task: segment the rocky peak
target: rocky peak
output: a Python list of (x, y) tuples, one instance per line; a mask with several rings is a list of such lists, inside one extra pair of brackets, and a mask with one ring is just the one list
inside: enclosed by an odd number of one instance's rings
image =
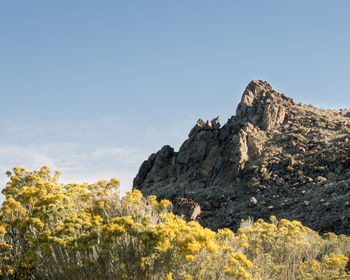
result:
[(274, 90), (266, 81), (251, 81), (245, 89), (235, 115), (221, 127), (219, 117), (206, 121), (199, 119), (191, 130), (178, 152), (167, 145), (143, 162), (134, 181), (133, 187), (141, 190), (144, 195), (156, 195), (160, 198), (170, 199), (174, 204), (175, 213), (199, 221), (205, 226), (215, 229), (222, 227), (238, 228), (241, 219), (251, 217), (268, 219), (270, 215), (275, 215), (279, 218), (296, 219), (308, 226), (321, 232), (330, 231), (350, 234), (349, 224), (350, 220), (350, 126), (349, 122), (350, 110), (325, 110), (294, 103), (292, 99)]
[(236, 111), (236, 116), (243, 122), (249, 122), (260, 127), (262, 129), (268, 131), (274, 129), (283, 122), (286, 116), (288, 107), (294, 104), (293, 100), (273, 90), (269, 83), (259, 80), (260, 81), (254, 80), (249, 83), (244, 92)]

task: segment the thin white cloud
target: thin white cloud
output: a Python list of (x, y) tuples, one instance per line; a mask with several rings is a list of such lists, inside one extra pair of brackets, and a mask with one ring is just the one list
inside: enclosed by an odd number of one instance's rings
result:
[(91, 183), (97, 180), (117, 177), (121, 182), (121, 192), (131, 188), (133, 177), (136, 175), (139, 164), (145, 156), (145, 152), (129, 147), (111, 147), (107, 148), (95, 147), (85, 147), (75, 143), (51, 143), (42, 145), (29, 145), (25, 146), (15, 145), (0, 145), (0, 182), (2, 187), (5, 186), (7, 179), (5, 172), (16, 166), (24, 167), (30, 170), (38, 169), (44, 165), (48, 166), (51, 170), (60, 170), (62, 173), (61, 179), (65, 182), (87, 182)]
[(112, 147), (108, 148), (97, 148), (90, 154), (96, 158), (107, 157), (111, 157), (109, 156), (116, 157), (120, 157), (127, 158), (131, 160), (130, 162), (134, 162), (135, 158), (139, 153), (140, 152), (136, 149), (128, 147)]
[(165, 144), (169, 144), (177, 149), (186, 138), (189, 130), (194, 122), (190, 117), (184, 120), (156, 125), (147, 123), (137, 122), (132, 124), (116, 116), (101, 116), (101, 118), (88, 121), (42, 121), (38, 122), (28, 121), (0, 121), (0, 130), (3, 136), (0, 140), (0, 189), (4, 187), (8, 179), (5, 175), (6, 171), (16, 166), (24, 167), (30, 170), (38, 169), (45, 164), (52, 170), (58, 170), (62, 171), (61, 182), (87, 182), (91, 183), (97, 180), (115, 177), (121, 181), (121, 191), (131, 189), (133, 179), (136, 175), (141, 164), (151, 153), (155, 152)]

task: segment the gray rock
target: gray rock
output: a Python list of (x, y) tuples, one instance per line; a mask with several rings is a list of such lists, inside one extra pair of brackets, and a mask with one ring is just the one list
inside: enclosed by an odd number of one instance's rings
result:
[(258, 126), (264, 130), (268, 131), (278, 127), (279, 125), (283, 123), (287, 114), (287, 110), (284, 104), (288, 105), (294, 103), (291, 99), (286, 97), (283, 95), (273, 91), (271, 87), (267, 82), (259, 81), (252, 81), (247, 87), (243, 95), (240, 103), (237, 108), (236, 115), (238, 117), (244, 121), (248, 121)]
[(255, 205), (259, 203), (258, 202), (256, 198), (255, 197), (251, 197), (250, 202), (251, 205)]
[(199, 119), (196, 124), (191, 130), (188, 136), (190, 138), (194, 136), (200, 131), (205, 128), (205, 122), (201, 119)]
[(268, 104), (265, 108), (263, 114), (262, 126), (264, 130), (268, 131), (273, 129), (277, 127), (281, 124), (282, 124), (285, 118), (286, 113), (286, 109), (283, 105), (279, 104)]
[(144, 195), (156, 194), (160, 199), (167, 198), (173, 202), (175, 213), (182, 215), (188, 220), (195, 219), (200, 221), (204, 226), (216, 229), (227, 226), (236, 231), (242, 219), (250, 217), (267, 219), (273, 214), (279, 218), (296, 219), (308, 226), (322, 233), (328, 231), (350, 234), (350, 205), (350, 190), (349, 139), (337, 130), (348, 127), (348, 111), (338, 114), (308, 106), (294, 104), (293, 100), (273, 90), (267, 82), (253, 80), (247, 87), (237, 108), (236, 115), (231, 117), (221, 128), (219, 117), (206, 121), (199, 119), (177, 153), (170, 146), (166, 146), (143, 162), (133, 182), (133, 187), (141, 190)]
[(183, 198), (179, 198), (181, 199), (178, 199), (174, 207), (174, 213), (175, 213), (181, 216), (188, 220), (196, 220), (200, 214), (201, 213), (201, 209), (198, 203), (194, 201), (191, 199)]
[(221, 125), (220, 124), (220, 117), (218, 116), (211, 121), (212, 125), (213, 128), (217, 130), (219, 129)]
[(206, 124), (205, 125), (205, 129), (209, 130), (213, 129), (213, 128), (212, 124), (210, 120), (207, 120)]
[(252, 188), (258, 186), (260, 184), (260, 180), (255, 177), (254, 177), (250, 179), (247, 185), (248, 185), (248, 187)]
[(197, 124), (197, 126), (204, 128), (205, 124), (205, 123), (202, 119), (198, 119)]

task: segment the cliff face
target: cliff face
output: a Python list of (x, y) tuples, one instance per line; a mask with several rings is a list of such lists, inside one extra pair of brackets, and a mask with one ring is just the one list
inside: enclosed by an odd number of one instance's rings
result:
[(200, 118), (190, 132), (187, 140), (183, 143), (178, 152), (169, 146), (165, 146), (142, 164), (132, 186), (141, 190), (145, 196), (153, 194), (161, 198), (167, 198), (173, 202), (175, 212), (189, 219), (196, 219), (205, 226), (214, 229), (225, 227), (237, 229), (241, 220), (249, 217), (266, 219), (273, 214), (278, 218), (297, 219), (309, 227), (321, 232), (350, 233), (350, 110), (325, 110), (294, 103), (292, 99), (273, 90), (267, 82), (253, 80), (247, 87), (238, 106), (235, 116), (231, 117), (222, 128), (218, 118), (204, 122)]

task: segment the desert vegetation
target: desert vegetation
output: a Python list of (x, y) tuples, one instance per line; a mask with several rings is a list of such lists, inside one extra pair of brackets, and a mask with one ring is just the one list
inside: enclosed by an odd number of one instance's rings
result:
[(23, 168), (15, 168), (8, 173), (9, 181), (2, 192), (7, 197), (0, 211), (0, 273), (2, 279), (191, 279), (325, 279), (350, 279), (349, 267), (350, 237), (331, 233), (321, 236), (316, 232), (304, 226), (299, 221), (278, 220), (273, 215), (269, 221), (247, 219), (242, 222), (240, 228), (235, 233), (228, 229), (211, 230), (194, 221), (187, 222), (171, 213), (172, 205), (168, 200), (159, 200), (154, 196), (144, 197), (139, 190), (130, 191), (122, 198), (119, 193), (119, 181), (115, 179), (88, 184), (64, 184), (59, 181), (59, 172), (52, 173), (46, 166), (39, 170), (29, 171)]

